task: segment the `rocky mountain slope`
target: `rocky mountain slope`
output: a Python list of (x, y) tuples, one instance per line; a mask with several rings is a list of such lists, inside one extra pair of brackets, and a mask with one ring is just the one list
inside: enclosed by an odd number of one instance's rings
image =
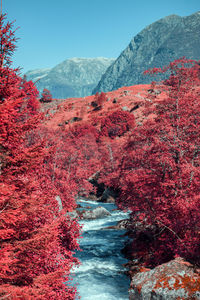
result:
[(149, 83), (152, 81), (152, 77), (143, 75), (143, 72), (147, 69), (154, 67), (160, 67), (166, 65), (171, 61), (184, 56), (187, 58), (196, 59), (200, 59), (200, 12), (196, 13), (186, 17), (182, 17), (175, 15), (171, 15), (161, 19), (148, 26), (133, 38), (128, 46), (121, 54), (114, 63), (110, 66), (102, 77), (96, 88), (93, 90), (93, 94), (103, 91), (105, 92), (117, 89), (123, 86), (129, 86), (134, 84)]
[(46, 68), (48, 69), (39, 69), (31, 70), (29, 71), (25, 74), (28, 80), (32, 80), (33, 82), (37, 82), (37, 81), (42, 79), (42, 78), (47, 76), (51, 69)]
[(95, 86), (96, 86), (102, 75), (114, 60), (115, 59), (104, 58), (101, 57), (97, 58), (76, 58), (68, 59), (51, 69), (46, 69), (36, 70), (30, 71), (26, 73), (27, 79), (36, 82), (37, 89), (41, 92), (45, 88), (50, 90), (54, 98), (84, 97), (85, 96), (90, 95)]

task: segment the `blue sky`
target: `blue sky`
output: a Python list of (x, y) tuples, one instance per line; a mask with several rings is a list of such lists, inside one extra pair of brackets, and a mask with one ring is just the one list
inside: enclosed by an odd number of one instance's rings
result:
[(49, 0), (2, 0), (3, 4), (3, 13), (7, 13), (9, 21), (16, 20), (15, 27), (20, 27), (15, 34), (21, 39), (17, 42), (18, 48), (13, 58), (13, 65), (22, 67), (24, 73), (28, 70), (40, 68), (50, 68), (66, 59), (74, 57), (118, 57), (123, 50), (127, 47), (132, 38), (146, 26), (161, 18), (171, 14), (177, 14), (181, 16), (187, 16), (200, 10), (200, 0), (98, 0), (59, 0), (55, 1)]

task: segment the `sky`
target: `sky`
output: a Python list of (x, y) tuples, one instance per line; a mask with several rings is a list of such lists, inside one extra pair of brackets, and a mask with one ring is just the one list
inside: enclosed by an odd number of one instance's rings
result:
[(182, 16), (187, 16), (200, 10), (200, 0), (194, 0), (100, 0), (59, 0), (55, 1), (51, 0), (2, 0), (3, 12), (7, 14), (7, 18), (10, 22), (15, 20), (14, 28), (19, 27), (16, 33), (18, 39), (17, 48), (13, 57), (13, 67), (20, 67), (23, 73), (29, 70), (44, 68), (51, 68), (65, 60), (74, 57), (100, 57), (117, 58), (120, 54), (128, 45), (133, 37), (148, 25), (168, 15), (175, 14)]

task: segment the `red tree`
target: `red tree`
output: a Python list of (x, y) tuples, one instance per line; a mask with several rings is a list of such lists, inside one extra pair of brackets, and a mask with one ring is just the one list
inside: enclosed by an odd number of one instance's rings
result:
[(96, 92), (95, 99), (96, 103), (97, 101), (98, 106), (102, 106), (105, 101), (106, 103), (107, 98), (106, 94), (103, 92), (99, 93), (101, 94), (97, 93)]
[(26, 99), (27, 113), (29, 117), (29, 115), (33, 115), (37, 113), (39, 113), (38, 112), (40, 108), (39, 97), (39, 93), (36, 87), (32, 81), (28, 81), (24, 78), (22, 79), (21, 88), (25, 94)]
[(36, 130), (41, 117), (36, 111), (26, 119), (28, 104), (31, 98), (37, 103), (35, 89), (24, 85), (21, 79), (14, 70), (9, 67), (10, 58), (15, 47), (12, 27), (10, 23), (4, 25), (5, 16), (0, 16), (0, 23), (1, 52), (0, 61), (0, 175), (0, 274), (0, 298), (15, 299), (74, 299), (76, 290), (63, 282), (68, 280), (71, 267), (77, 261), (73, 256), (73, 250), (78, 247), (76, 239), (79, 235), (77, 221), (63, 215), (66, 211), (59, 211), (59, 206), (56, 198), (58, 191), (51, 183), (51, 177), (46, 166), (46, 162), (50, 156), (55, 154), (54, 149), (45, 147), (46, 141), (40, 137)]
[(44, 87), (42, 94), (42, 98), (41, 96), (40, 102), (42, 102), (47, 103), (52, 101), (52, 96), (49, 90), (45, 88)]
[(118, 110), (119, 111), (115, 111), (106, 117), (101, 121), (101, 135), (104, 136), (108, 136), (111, 138), (113, 138), (121, 136), (125, 133), (129, 131), (134, 128), (135, 124), (135, 120), (134, 115), (129, 112)]
[[(198, 63), (182, 59), (170, 64), (164, 71), (170, 71), (170, 76), (159, 88), (165, 90), (166, 96), (162, 101), (154, 101), (154, 105), (147, 107), (146, 116), (152, 111), (157, 115), (154, 120), (146, 120), (143, 125), (136, 128), (121, 152), (115, 172), (110, 176), (109, 183), (120, 191), (119, 203), (120, 207), (132, 209), (132, 218), (138, 217), (140, 222), (144, 221), (145, 238), (138, 237), (143, 241), (143, 245), (138, 247), (144, 251), (140, 258), (144, 260), (144, 252), (148, 251), (148, 258), (146, 262), (152, 266), (171, 259), (175, 255), (179, 255), (199, 264), (200, 240), (199, 232), (200, 220), (200, 200), (199, 196), (200, 172), (199, 156), (200, 152), (200, 135), (199, 131), (200, 121), (200, 68)], [(137, 244), (134, 240), (133, 251)], [(154, 69), (152, 72), (162, 71)]]
[(100, 160), (98, 150), (97, 137), (98, 139), (98, 131), (92, 126), (86, 123), (79, 125), (75, 125), (71, 128), (64, 131), (61, 129), (50, 131), (49, 129), (41, 128), (41, 135), (42, 135), (48, 138), (47, 147), (55, 145), (55, 151), (54, 155), (51, 155), (46, 162), (46, 166), (50, 175), (52, 184), (57, 190), (62, 199), (63, 207), (69, 211), (73, 210), (76, 205), (75, 201), (73, 200), (79, 194), (86, 196), (93, 188), (91, 184), (89, 183), (88, 178), (100, 168)]
[(91, 102), (91, 104), (94, 108), (95, 112), (97, 110), (103, 109), (102, 108), (103, 103), (107, 100), (107, 97), (105, 93), (103, 92), (102, 91), (100, 95), (98, 92), (95, 94), (94, 101)]

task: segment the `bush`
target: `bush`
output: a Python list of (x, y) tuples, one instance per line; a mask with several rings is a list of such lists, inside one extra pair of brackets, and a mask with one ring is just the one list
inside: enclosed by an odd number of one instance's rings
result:
[(42, 96), (40, 100), (40, 102), (47, 103), (52, 101), (52, 96), (49, 90), (47, 89), (43, 89)]
[(132, 129), (135, 125), (135, 120), (134, 115), (129, 112), (125, 111), (117, 110), (103, 119), (101, 123), (101, 135), (104, 136), (108, 136), (111, 138), (113, 138), (121, 136), (128, 131)]

